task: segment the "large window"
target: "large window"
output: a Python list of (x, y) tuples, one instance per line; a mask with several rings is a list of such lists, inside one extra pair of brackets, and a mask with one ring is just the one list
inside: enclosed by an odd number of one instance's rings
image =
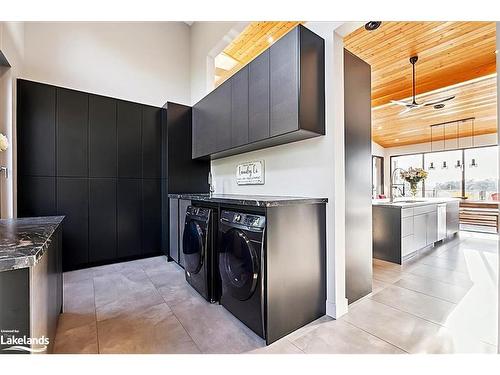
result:
[(462, 150), (455, 150), (453, 151), (448, 151), (429, 153), (424, 154), (424, 169), (428, 172), (428, 176), (425, 182), (425, 197), (462, 197)]
[(376, 198), (380, 195), (384, 195), (384, 158), (379, 156), (372, 156), (372, 198)]
[(497, 180), (498, 162), (498, 147), (484, 147), (465, 150), (465, 196), (472, 200), (497, 200), (498, 184)]
[[(423, 154), (415, 154), (411, 155), (407, 155), (394, 157), (391, 157), (391, 176), (393, 176), (394, 171), (398, 168), (405, 170), (409, 169), (410, 167), (417, 168), (423, 168)], [(409, 183), (405, 182), (400, 176), (400, 169), (394, 174), (393, 185), (393, 192), (390, 193), (396, 196), (408, 196), (410, 191), (410, 187)], [(417, 195), (422, 196), (423, 185), (421, 181), (417, 186)]]
[[(433, 197), (466, 197), (470, 200), (498, 200), (498, 146), (488, 146), (474, 148), (408, 155), (391, 157), (391, 176), (396, 167), (406, 170), (410, 167), (424, 168), (428, 173), (428, 179), (418, 185), (418, 196)], [(400, 179), (399, 172), (395, 174), (394, 182), (395, 186), (394, 190), (395, 196), (409, 195), (409, 185)]]

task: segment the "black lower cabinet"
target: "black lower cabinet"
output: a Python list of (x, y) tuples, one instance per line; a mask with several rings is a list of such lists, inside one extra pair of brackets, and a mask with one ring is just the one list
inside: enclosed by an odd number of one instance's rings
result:
[(179, 199), (171, 198), (169, 200), (169, 257), (178, 264), (179, 262), (179, 203)]
[(64, 245), (63, 266), (65, 270), (78, 268), (89, 263), (88, 244), (88, 179), (82, 178), (71, 178), (59, 177), (57, 180), (57, 214), (66, 216), (63, 228), (63, 241)]
[(56, 214), (56, 177), (19, 176), (18, 181), (18, 217), (41, 216), (48, 216)]
[(142, 255), (159, 254), (161, 247), (161, 205), (157, 203), (161, 201), (161, 179), (143, 179), (142, 184), (143, 217), (142, 226)]
[(138, 257), (142, 252), (142, 206), (141, 202), (142, 196), (142, 183), (141, 179), (118, 179), (117, 184), (117, 224), (118, 250), (117, 254), (118, 258)]
[(93, 178), (89, 180), (89, 259), (90, 263), (99, 263), (114, 260), (117, 256), (116, 232), (117, 228), (116, 209), (116, 192), (117, 186), (116, 179), (108, 178)]

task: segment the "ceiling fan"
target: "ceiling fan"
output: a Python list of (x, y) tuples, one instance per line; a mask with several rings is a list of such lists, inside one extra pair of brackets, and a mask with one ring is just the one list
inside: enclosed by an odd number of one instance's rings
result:
[[(418, 56), (412, 56), (409, 60), (412, 65), (412, 82), (413, 80), (412, 87), (412, 102), (409, 103), (404, 101), (396, 100), (391, 100), (391, 103), (405, 107), (405, 110), (399, 114), (403, 114), (408, 112), (414, 109), (419, 108), (426, 106), (435, 106), (455, 98), (455, 95), (439, 99), (433, 100), (428, 102), (418, 103), (416, 101), (416, 93), (415, 70), (415, 65), (418, 60)], [(442, 108), (441, 106), (438, 108)]]

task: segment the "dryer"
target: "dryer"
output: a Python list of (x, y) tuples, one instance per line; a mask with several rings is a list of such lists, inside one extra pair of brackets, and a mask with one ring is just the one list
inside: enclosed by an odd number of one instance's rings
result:
[(220, 303), (236, 317), (262, 338), (266, 338), (265, 312), (264, 267), (266, 217), (261, 215), (222, 210), (219, 223), (218, 262), (218, 266), (221, 283), (221, 290)]

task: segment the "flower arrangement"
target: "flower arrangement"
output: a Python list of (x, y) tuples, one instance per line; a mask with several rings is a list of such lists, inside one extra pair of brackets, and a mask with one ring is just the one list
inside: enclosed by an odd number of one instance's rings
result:
[(0, 133), (0, 152), (3, 152), (7, 150), (9, 146), (9, 143), (7, 138), (4, 134)]
[(413, 198), (416, 196), (417, 192), (417, 184), (421, 181), (426, 179), (428, 175), (428, 172), (421, 168), (415, 168), (411, 167), (406, 171), (401, 171), (400, 173), (400, 177), (410, 184), (410, 186), (411, 194)]

